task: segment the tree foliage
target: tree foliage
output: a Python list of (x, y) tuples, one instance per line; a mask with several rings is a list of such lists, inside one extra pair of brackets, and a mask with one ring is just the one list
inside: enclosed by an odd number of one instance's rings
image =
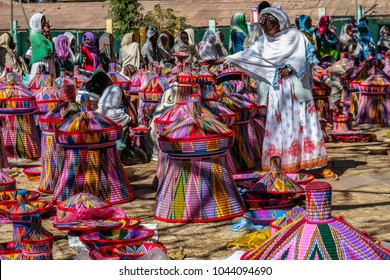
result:
[(110, 7), (109, 14), (113, 21), (113, 25), (115, 35), (121, 38), (125, 34), (131, 31), (136, 29), (140, 26), (142, 19), (142, 14), (143, 6), (136, 0), (106, 0)]
[(164, 31), (168, 32), (173, 36), (176, 30), (181, 30), (185, 29), (189, 27), (186, 23), (186, 17), (178, 17), (174, 15), (174, 10), (169, 8), (167, 9), (162, 9), (158, 3), (152, 11), (147, 12), (143, 19), (143, 23), (146, 27), (151, 26), (155, 27), (158, 32), (161, 33)]

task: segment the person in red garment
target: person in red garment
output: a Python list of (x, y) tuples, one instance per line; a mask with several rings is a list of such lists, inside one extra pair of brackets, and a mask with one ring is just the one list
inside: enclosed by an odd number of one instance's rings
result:
[(84, 34), (82, 39), (83, 45), (81, 49), (83, 57), (83, 62), (81, 68), (85, 69), (83, 70), (94, 72), (97, 68), (101, 68), (101, 67), (99, 59), (99, 50), (96, 45), (95, 47), (96, 38), (93, 33), (89, 32), (84, 33)]

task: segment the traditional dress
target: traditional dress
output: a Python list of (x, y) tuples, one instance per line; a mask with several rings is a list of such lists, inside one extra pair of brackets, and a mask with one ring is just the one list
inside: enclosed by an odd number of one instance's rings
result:
[(348, 29), (352, 29), (352, 26), (348, 23), (343, 25), (340, 34), (340, 42), (342, 47), (342, 51), (345, 51), (349, 53), (353, 53), (356, 47), (356, 43), (353, 37), (348, 34)]
[[(172, 51), (170, 47), (169, 46), (169, 38), (166, 34), (162, 33), (159, 37), (158, 42), (158, 46), (160, 49), (162, 57), (165, 63), (166, 62), (172, 62)], [(164, 46), (164, 43), (163, 45), (162, 38), (166, 38), (166, 42)]]
[(247, 25), (245, 21), (245, 15), (242, 13), (235, 13), (231, 19), (230, 27), (229, 46), (229, 53), (232, 54), (239, 52), (243, 50), (244, 50), (244, 42), (248, 33), (248, 29)]
[[(120, 51), (122, 58), (123, 61), (122, 66), (122, 71), (126, 65), (131, 65), (135, 67), (137, 69), (139, 69), (141, 60), (141, 56), (140, 47), (138, 43), (134, 41), (133, 40), (134, 34), (135, 33), (132, 32), (125, 34), (121, 42), (120, 47)], [(123, 75), (123, 72), (120, 73)]]
[(199, 53), (200, 58), (205, 61), (210, 60), (215, 60), (219, 58), (219, 56), (216, 45), (216, 37), (213, 31), (211, 30), (207, 30), (204, 35), (202, 40), (200, 44)]
[[(272, 8), (262, 10), (261, 15), (267, 13), (272, 15), (278, 19), (281, 31), (272, 37), (264, 35), (257, 40), (254, 45), (244, 51), (227, 57), (227, 61), (231, 62), (248, 75), (258, 80), (260, 89), (259, 105), (267, 105), (267, 112), (265, 132), (263, 144), (262, 169), (267, 172), (270, 168), (270, 156), (281, 156), (283, 171), (287, 172), (302, 169), (320, 167), (327, 165), (327, 155), (311, 90), (311, 67), (316, 60), (313, 54), (314, 48), (300, 31), (289, 27), (287, 16), (282, 11)], [(282, 78), (278, 77), (278, 70), (286, 66), (290, 67), (292, 75)]]
[(110, 39), (111, 36), (112, 38), (112, 34), (108, 33), (104, 33), (99, 39), (99, 43), (100, 61), (104, 70), (107, 72), (109, 71), (109, 67), (110, 63), (115, 63), (116, 65), (117, 61), (116, 56), (113, 47), (112, 42)]
[(224, 46), (224, 42), (222, 40), (221, 35), (222, 35), (221, 31), (218, 31), (215, 33), (216, 37), (216, 44), (217, 50), (218, 52), (220, 57), (224, 57), (228, 56), (228, 52)]
[(354, 37), (358, 44), (357, 45), (355, 52), (355, 56), (359, 58), (360, 60), (364, 60), (368, 58), (375, 50), (375, 44), (371, 33), (368, 28), (367, 24), (365, 22), (361, 21), (358, 26), (358, 32), (354, 34)]
[(378, 52), (383, 51), (388, 51), (390, 48), (390, 37), (387, 30), (390, 29), (390, 26), (383, 26), (380, 30), (380, 37), (378, 41), (377, 46)]
[(338, 40), (337, 36), (334, 32), (330, 27), (331, 20), (329, 16), (327, 15), (323, 15), (325, 16), (322, 16), (319, 23), (319, 27), (316, 33), (316, 38), (318, 54), (319, 54), (320, 58), (324, 56), (324, 55), (331, 54), (334, 60), (337, 60), (339, 55), (338, 46)]
[[(95, 46), (96, 38), (93, 33), (90, 32), (86, 32), (83, 36), (82, 40), (83, 44), (82, 48), (82, 52), (84, 56), (84, 61), (82, 67), (84, 70), (94, 72), (100, 65), (99, 55), (99, 51), (97, 47)], [(91, 44), (89, 45), (88, 46), (85, 42), (86, 37), (90, 40)]]
[(157, 36), (157, 30), (153, 28), (149, 28), (147, 32), (147, 40), (143, 46), (141, 52), (142, 55), (147, 63), (152, 62), (155, 64), (160, 64), (163, 60), (160, 50), (157, 44), (157, 39), (156, 41), (152, 40), (152, 37)]
[[(195, 62), (198, 57), (198, 52), (195, 46), (194, 36), (194, 32), (193, 29), (187, 29), (185, 30), (180, 32), (175, 44), (172, 50), (173, 53), (183, 53), (190, 54), (190, 57), (185, 60), (185, 62)], [(188, 43), (184, 43), (181, 38), (182, 34), (183, 33), (187, 33), (188, 37)]]
[(4, 67), (8, 66), (12, 66), (12, 71), (22, 74), (24, 72), (29, 72), (29, 71), (28, 67), (23, 58), (22, 58), (14, 51), (12, 49), (14, 43), (12, 38), (10, 34), (9, 33), (5, 33), (0, 36), (0, 67), (6, 68)]
[(41, 13), (35, 13), (30, 19), (29, 25), (31, 29), (30, 34), (30, 39), (32, 50), (32, 55), (30, 61), (31, 69), (30, 78), (30, 82), (38, 72), (41, 65), (45, 67), (45, 71), (53, 75), (53, 78), (56, 78), (56, 72), (54, 60), (54, 45), (52, 41), (51, 41), (42, 34), (43, 31), (41, 21), (44, 15)]
[(55, 43), (55, 51), (58, 58), (59, 66), (61, 68), (63, 68), (68, 71), (73, 71), (74, 65), (70, 59), (69, 45), (69, 41), (67, 36), (63, 35), (59, 35), (56, 40)]
[(71, 32), (68, 31), (63, 34), (64, 35), (68, 38), (68, 43), (69, 59), (72, 63), (76, 63), (78, 62), (76, 54), (72, 47), (72, 41), (77, 39), (76, 38)]

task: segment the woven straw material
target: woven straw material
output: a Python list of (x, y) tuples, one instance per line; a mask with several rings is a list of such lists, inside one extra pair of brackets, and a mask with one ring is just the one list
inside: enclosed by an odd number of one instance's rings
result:
[(62, 101), (58, 96), (58, 90), (53, 87), (46, 87), (39, 89), (35, 94), (37, 106), (37, 113), (40, 114), (44, 114), (52, 110), (60, 104), (62, 103)]
[(254, 156), (254, 152), (251, 145), (249, 140), (248, 142), (249, 136), (249, 127), (248, 129), (249, 122), (245, 122), (240, 124), (234, 124), (231, 128), (235, 133), (235, 140), (233, 145), (230, 150), (230, 154), (234, 164), (235, 168), (239, 171), (243, 171), (253, 169), (256, 165)]
[(167, 249), (165, 246), (158, 244), (154, 243), (140, 242), (139, 243), (133, 244), (128, 244), (112, 246), (112, 249), (114, 253), (120, 257), (122, 257), (127, 260), (136, 260), (143, 256), (147, 253), (156, 248), (160, 249), (167, 253)]
[(147, 77), (147, 72), (143, 71), (137, 71), (135, 75), (131, 78), (131, 88), (126, 92), (131, 95), (138, 95), (138, 91), (146, 79)]
[[(52, 75), (50, 74), (36, 74), (33, 79), (34, 80), (31, 80), (28, 86), (29, 89), (33, 92), (37, 91), (38, 90), (48, 84), (49, 80), (49, 79), (53, 79)], [(54, 86), (57, 86), (55, 83)]]
[(279, 231), (259, 247), (244, 254), (241, 259), (276, 260), (284, 259), (285, 260), (377, 260), (390, 259), (390, 254), (361, 232), (345, 221), (331, 216), (331, 188), (329, 184), (325, 182), (317, 182), (313, 181), (307, 185), (307, 190), (306, 194), (307, 200), (307, 215), (288, 225)]
[(288, 211), (287, 211), (285, 215), (281, 217), (270, 223), (271, 236), (272, 235), (273, 235), (278, 231), (283, 228), (295, 221), (302, 218), (306, 213), (305, 209), (303, 208), (295, 207)]
[(92, 260), (121, 260), (124, 259), (120, 257), (115, 253), (113, 251), (113, 246), (109, 246), (106, 246), (90, 251), (89, 256)]
[(79, 238), (81, 242), (85, 244), (92, 250), (103, 247), (104, 246), (118, 244), (127, 244), (132, 243), (143, 240), (149, 240), (155, 234), (154, 230), (147, 229), (141, 228), (122, 228), (118, 229), (100, 231), (96, 231), (82, 234)]
[(56, 87), (60, 88), (65, 84), (69, 83), (71, 84), (75, 84), (76, 87), (79, 88), (83, 85), (83, 81), (81, 79), (70, 77), (72, 76), (61, 76), (55, 79), (55, 83)]
[(40, 176), (40, 180), (38, 190), (42, 192), (49, 193), (53, 193), (54, 191), (57, 179), (61, 171), (61, 165), (56, 163), (62, 161), (60, 160), (63, 156), (63, 151), (60, 145), (54, 141), (54, 133), (50, 132), (42, 131), (41, 138), (41, 147), (42, 151), (41, 160), (42, 171)]
[(164, 77), (154, 76), (145, 87), (141, 90), (139, 90), (139, 99), (148, 102), (146, 101), (156, 102), (160, 101), (164, 92), (164, 91), (168, 89), (169, 85), (166, 81)]
[(76, 145), (95, 144), (110, 142), (120, 139), (122, 134), (122, 126), (116, 123), (99, 113), (90, 111), (81, 112), (71, 117), (56, 130), (55, 131), (56, 142), (60, 144)]
[(365, 94), (360, 96), (359, 104), (356, 119), (356, 124), (370, 124), (386, 126), (390, 125), (390, 92), (386, 94)]
[(117, 164), (121, 162), (119, 156), (115, 142), (108, 145), (107, 144), (97, 145), (82, 148), (78, 147), (63, 147), (64, 151), (64, 156), (62, 164), (62, 170), (54, 190), (53, 201), (58, 202), (65, 200), (78, 193), (85, 192), (91, 193), (101, 199), (110, 201), (112, 203), (121, 203), (133, 200), (135, 196), (131, 189), (129, 180), (124, 171), (122, 164)]
[(79, 193), (72, 196), (66, 200), (63, 201), (57, 205), (57, 218), (59, 222), (66, 217), (69, 213), (74, 213), (78, 210), (83, 209), (102, 209), (111, 207), (113, 205), (109, 202), (101, 199), (89, 193)]
[(0, 243), (0, 260), (22, 260), (22, 251), (14, 248), (15, 246), (16, 245), (12, 242), (8, 243)]
[(41, 152), (38, 133), (33, 114), (14, 115), (8, 114), (10, 115), (4, 115), (5, 119), (2, 124), (2, 131), (6, 153), (8, 157), (13, 158), (37, 159), (41, 156)]
[(131, 88), (131, 81), (119, 73), (114, 71), (109, 71), (111, 72), (107, 72), (107, 76), (110, 78), (114, 85), (118, 85), (122, 90), (127, 91)]
[(207, 222), (230, 219), (234, 217), (242, 215), (245, 211), (244, 203), (238, 191), (234, 180), (230, 171), (227, 167), (227, 160), (225, 155), (217, 155), (208, 157), (185, 159), (175, 158), (170, 160), (170, 165), (157, 197), (157, 203), (154, 214), (155, 218), (161, 220), (169, 222)]
[(244, 218), (251, 221), (253, 224), (258, 225), (269, 226), (271, 222), (272, 222), (286, 215), (286, 211), (282, 210), (274, 210), (259, 209), (255, 210), (249, 211), (243, 215)]
[[(0, 169), (4, 169), (9, 167), (8, 162), (7, 155), (5, 150), (3, 137), (2, 130), (1, 126), (0, 125)], [(0, 121), (2, 124), (5, 119), (4, 117), (0, 116)], [(1, 187), (0, 189), (1, 191)]]
[(390, 94), (389, 89), (390, 84), (390, 80), (384, 75), (380, 73), (375, 73), (362, 82), (361, 83), (359, 87), (361, 94)]
[(0, 191), (16, 190), (16, 180), (5, 172), (1, 167), (0, 172)]
[(87, 232), (102, 230), (106, 230), (115, 229), (122, 227), (122, 223), (119, 221), (106, 220), (96, 219), (88, 219), (86, 220), (82, 220), (67, 222), (63, 222), (55, 223), (54, 222), (53, 227), (59, 230)]
[[(0, 204), (18, 203), (17, 199), (18, 193), (18, 191), (22, 191), (20, 190), (7, 190), (5, 191), (0, 191)], [(27, 201), (33, 201), (38, 199), (40, 195), (40, 193), (36, 191), (27, 190)]]
[(42, 173), (40, 179), (39, 188), (40, 192), (53, 193), (62, 167), (61, 166), (63, 155), (62, 147), (55, 141), (54, 132), (65, 120), (80, 112), (80, 105), (75, 102), (64, 102), (51, 111), (44, 115), (39, 117), (38, 120), (42, 131), (41, 140), (42, 153), (41, 158)]
[(40, 215), (32, 215), (31, 228), (21, 238), (21, 247), (23, 255), (23, 259), (28, 260), (49, 260), (53, 259), (52, 252), (54, 240), (54, 235), (42, 227)]

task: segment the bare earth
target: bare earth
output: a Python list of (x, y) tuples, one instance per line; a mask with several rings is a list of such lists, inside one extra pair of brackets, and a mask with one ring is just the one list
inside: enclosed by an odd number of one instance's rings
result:
[[(331, 182), (333, 189), (333, 202), (332, 215), (336, 217), (342, 215), (349, 222), (356, 227), (367, 231), (370, 237), (383, 241), (390, 242), (390, 177), (390, 158), (386, 155), (371, 155), (365, 146), (383, 145), (382, 140), (390, 129), (380, 128), (372, 128), (371, 130), (377, 135), (378, 141), (370, 143), (327, 143), (329, 158), (329, 167), (341, 176), (339, 181)], [(133, 202), (118, 205), (131, 217), (137, 217), (141, 220), (141, 224), (157, 224), (158, 242), (167, 247), (169, 256), (174, 259), (218, 260), (227, 258), (240, 248), (227, 248), (225, 244), (249, 232), (243, 231), (232, 232), (228, 230), (238, 219), (209, 223), (196, 223), (182, 224), (161, 222), (153, 218), (155, 191), (151, 186), (157, 166), (156, 161), (145, 164), (124, 167), (129, 175), (136, 198)], [(52, 232), (55, 236), (55, 241), (53, 253), (55, 260), (77, 259), (77, 252), (69, 245), (66, 231), (60, 231), (54, 228), (46, 217), (43, 222), (44, 227)], [(13, 173), (18, 183), (16, 188), (23, 189), (37, 190), (38, 182), (29, 181), (21, 170), (27, 166), (40, 165), (39, 161), (24, 163), (13, 163)], [(0, 242), (8, 242), (12, 240), (12, 224), (0, 224)], [(51, 195), (41, 194), (41, 199), (51, 201)], [(320, 181), (325, 179), (317, 176)], [(255, 173), (261, 170), (254, 170)]]

